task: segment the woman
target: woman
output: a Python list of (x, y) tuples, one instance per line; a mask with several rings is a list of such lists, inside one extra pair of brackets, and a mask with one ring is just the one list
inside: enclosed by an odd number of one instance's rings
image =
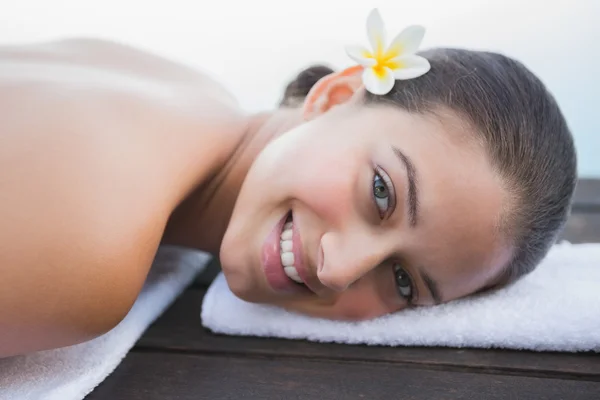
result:
[[(248, 301), (270, 303), (315, 316), (342, 319), (366, 319), (412, 306), (433, 305), (504, 285), (531, 271), (551, 246), (566, 219), (576, 179), (576, 162), (573, 142), (561, 112), (540, 81), (518, 62), (497, 54), (438, 48), (421, 54), (432, 66), (424, 76), (397, 82), (387, 95), (374, 95), (364, 89), (360, 67), (337, 72), (322, 68), (310, 69), (289, 86), (284, 106), (271, 112), (246, 116), (229, 93), (207, 76), (151, 54), (115, 43), (82, 39), (0, 49), (0, 286), (0, 357), (80, 343), (110, 330), (127, 314), (143, 283), (160, 243), (192, 247), (219, 255), (228, 284), (236, 295)], [(295, 89), (315, 85), (297, 108)], [(317, 72), (317, 76), (308, 83), (305, 75)]]

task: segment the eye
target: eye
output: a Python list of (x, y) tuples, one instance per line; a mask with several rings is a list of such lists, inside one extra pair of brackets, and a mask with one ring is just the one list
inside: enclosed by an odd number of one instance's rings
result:
[(391, 181), (385, 172), (377, 168), (374, 173), (372, 185), (373, 198), (377, 207), (379, 215), (383, 219), (387, 214), (388, 216), (393, 205), (393, 187)]
[(397, 289), (400, 296), (407, 300), (409, 304), (412, 303), (414, 297), (413, 288), (413, 282), (410, 276), (405, 269), (398, 264), (394, 264), (393, 269), (394, 273), (394, 277)]

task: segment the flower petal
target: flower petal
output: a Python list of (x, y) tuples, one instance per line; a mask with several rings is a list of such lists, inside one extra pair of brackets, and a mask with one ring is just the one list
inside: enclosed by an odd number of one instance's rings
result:
[(365, 67), (371, 67), (376, 64), (376, 60), (372, 57), (371, 53), (365, 47), (361, 46), (346, 46), (345, 50), (348, 56), (359, 64)]
[(408, 55), (394, 58), (387, 63), (391, 65), (394, 78), (401, 80), (412, 79), (423, 75), (429, 71), (431, 67), (429, 61), (423, 57), (416, 55)]
[(368, 38), (372, 48), (374, 55), (381, 54), (385, 51), (385, 39), (386, 41), (385, 32), (385, 25), (379, 12), (375, 7), (370, 13), (367, 19), (367, 32)]
[(422, 41), (425, 34), (425, 30), (424, 26), (414, 25), (406, 28), (394, 38), (387, 50), (388, 53), (394, 57), (404, 55), (408, 55), (416, 53)]
[(388, 93), (393, 88), (395, 81), (394, 76), (391, 69), (384, 67), (378, 69), (378, 74), (374, 68), (366, 68), (363, 73), (362, 79), (366, 89), (370, 92), (377, 95), (383, 95)]

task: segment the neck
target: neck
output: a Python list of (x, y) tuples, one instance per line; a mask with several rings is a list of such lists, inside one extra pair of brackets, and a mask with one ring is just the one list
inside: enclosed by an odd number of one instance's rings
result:
[(235, 205), (237, 198), (246, 175), (257, 156), (268, 143), (280, 135), (298, 125), (302, 122), (301, 109), (280, 109), (274, 112), (258, 114), (249, 117), (244, 129), (239, 135), (239, 139), (234, 147), (229, 151), (229, 155), (222, 164), (217, 166), (215, 174), (204, 182), (200, 182), (190, 194), (173, 212), (167, 224), (161, 244), (166, 244), (193, 248), (217, 255)]

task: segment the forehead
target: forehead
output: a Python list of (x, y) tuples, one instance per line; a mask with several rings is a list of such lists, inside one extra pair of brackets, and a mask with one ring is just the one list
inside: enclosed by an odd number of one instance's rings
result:
[(419, 222), (409, 236), (410, 255), (439, 285), (444, 299), (458, 298), (478, 290), (498, 274), (510, 257), (510, 252), (499, 230), (499, 223), (506, 207), (506, 193), (499, 178), (489, 161), (479, 135), (469, 124), (450, 111), (442, 110), (434, 115), (418, 115), (398, 112), (393, 124), (389, 118), (383, 123), (391, 125), (386, 131), (390, 141), (399, 147), (412, 159), (417, 173), (419, 206)]

